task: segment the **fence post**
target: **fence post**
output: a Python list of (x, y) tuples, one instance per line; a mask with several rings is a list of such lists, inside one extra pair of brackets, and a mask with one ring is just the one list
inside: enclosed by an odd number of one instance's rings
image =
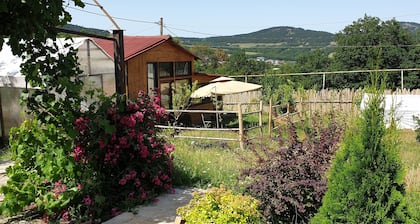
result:
[(404, 70), (401, 70), (401, 90), (405, 89), (404, 88)]
[(259, 112), (259, 120), (260, 136), (262, 140), (263, 134), (263, 123), (262, 119), (263, 111), (263, 102), (261, 99), (260, 103)]
[(240, 149), (243, 150), (244, 148), (244, 133), (243, 122), (242, 107), (240, 102), (238, 105), (238, 115), (239, 131), (239, 135)]
[(273, 110), (272, 107), (272, 100), (270, 97), (269, 104), (269, 120), (268, 122), (269, 134), (270, 139), (272, 136), (272, 111)]

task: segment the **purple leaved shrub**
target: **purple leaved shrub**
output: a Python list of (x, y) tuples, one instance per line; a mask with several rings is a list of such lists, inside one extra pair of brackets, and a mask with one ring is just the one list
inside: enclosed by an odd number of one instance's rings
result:
[(308, 222), (311, 217), (315, 214), (321, 205), (323, 196), (327, 188), (326, 172), (329, 168), (333, 155), (337, 149), (342, 136), (343, 128), (334, 116), (331, 114), (322, 116), (315, 115), (299, 128), (289, 120), (283, 130), (287, 133), (282, 133), (275, 143), (270, 146), (265, 145), (261, 147), (255, 146), (251, 148), (253, 159), (245, 158), (248, 162), (253, 164), (249, 168), (242, 170), (240, 179), (245, 186), (245, 192), (257, 199), (261, 202), (260, 209), (268, 222), (277, 223), (295, 223)]

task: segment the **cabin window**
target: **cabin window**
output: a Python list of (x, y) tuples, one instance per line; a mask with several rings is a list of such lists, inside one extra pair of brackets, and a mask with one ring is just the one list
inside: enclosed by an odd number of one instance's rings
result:
[(178, 76), (190, 76), (191, 74), (191, 62), (176, 62), (175, 65), (175, 69), (176, 71), (175, 75)]
[(160, 84), (161, 103), (161, 107), (162, 106), (165, 108), (172, 108), (172, 97), (171, 82), (165, 82)]
[(148, 93), (150, 96), (154, 94), (154, 89), (158, 88), (158, 83), (157, 74), (156, 63), (148, 63), (147, 65), (147, 69), (148, 87)]
[(191, 62), (188, 61), (184, 62), (155, 62), (147, 63), (147, 77), (148, 91), (149, 95), (153, 95), (153, 90), (158, 87), (160, 90), (161, 105), (167, 109), (171, 109), (173, 105), (172, 106), (173, 90), (174, 90), (187, 83), (191, 85), (192, 67)]
[(158, 62), (159, 72), (159, 77), (163, 78), (166, 77), (172, 77), (173, 75), (173, 63), (169, 62), (160, 62), (159, 64)]

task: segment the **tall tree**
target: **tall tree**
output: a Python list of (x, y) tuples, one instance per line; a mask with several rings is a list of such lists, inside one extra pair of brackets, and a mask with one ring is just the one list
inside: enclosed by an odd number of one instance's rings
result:
[(328, 189), (323, 199), (323, 204), (318, 213), (310, 222), (315, 223), (408, 223), (410, 218), (404, 196), (405, 192), (403, 166), (397, 150), (398, 141), (395, 123), (386, 128), (384, 121), (383, 86), (381, 91), (374, 88), (370, 95), (365, 108), (357, 119), (354, 126), (349, 128), (332, 164), (328, 177)]
[[(328, 70), (331, 63), (331, 59), (328, 56), (327, 52), (317, 49), (309, 53), (298, 57), (296, 62), (298, 69), (299, 67), (299, 72), (306, 73), (311, 72), (324, 71)], [(292, 77), (294, 81), (301, 84), (305, 88), (314, 88), (316, 89), (322, 87), (322, 79), (323, 79), (321, 75), (307, 75), (309, 76), (304, 76)]]
[(267, 64), (264, 62), (257, 61), (249, 58), (246, 54), (245, 51), (238, 51), (234, 53), (228, 58), (228, 59), (225, 65), (224, 70), (227, 74), (232, 75), (244, 75), (263, 74), (266, 72)]
[(220, 49), (213, 49), (206, 45), (195, 45), (190, 48), (190, 49), (193, 54), (200, 58), (200, 60), (196, 62), (195, 66), (195, 70), (199, 72), (214, 73), (215, 73), (220, 66), (227, 60), (228, 56), (224, 50)]
[[(336, 35), (336, 42), (338, 46), (335, 56), (336, 68), (342, 70), (376, 69), (395, 68), (400, 68), (404, 62), (414, 44), (414, 38), (406, 31), (402, 27), (395, 19), (383, 22), (379, 18), (366, 16), (354, 22)], [(336, 80), (339, 87), (359, 87), (365, 84), (368, 76), (358, 75), (346, 75), (343, 80)], [(388, 79), (388, 86), (391, 87), (399, 86), (400, 82), (397, 76), (390, 76)]]

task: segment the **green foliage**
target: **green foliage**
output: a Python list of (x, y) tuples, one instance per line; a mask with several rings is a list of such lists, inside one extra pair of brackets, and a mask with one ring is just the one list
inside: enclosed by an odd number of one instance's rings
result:
[(267, 66), (265, 62), (261, 62), (251, 59), (246, 55), (245, 51), (237, 51), (230, 56), (224, 66), (224, 70), (225, 74), (232, 75), (248, 75), (261, 74), (265, 74), (266, 66)]
[(328, 178), (328, 189), (319, 212), (310, 222), (314, 223), (405, 223), (410, 220), (405, 199), (404, 175), (402, 163), (397, 151), (398, 139), (396, 133), (396, 125), (385, 128), (384, 120), (383, 93), (374, 89), (360, 117), (355, 121), (355, 125), (347, 130), (344, 140), (333, 162)]
[(15, 164), (7, 169), (7, 175), (9, 179), (6, 185), (1, 188), (1, 191), (4, 195), (4, 199), (0, 206), (0, 213), (7, 216), (14, 215), (22, 211), (29, 206), (50, 215), (57, 213), (60, 220), (62, 210), (73, 203), (75, 198), (81, 194), (75, 181), (77, 173), (77, 165), (69, 152), (72, 146), (72, 139), (68, 137), (63, 130), (52, 125), (43, 125), (35, 120), (27, 120), (18, 128), (13, 128), (10, 133), (10, 150)]
[[(186, 110), (191, 106), (190, 97), (193, 91), (194, 92), (198, 87), (198, 82), (196, 81), (191, 85), (187, 83), (186, 83), (180, 86), (177, 86), (173, 91), (172, 96), (172, 101), (173, 109), (176, 110)], [(175, 111), (174, 114), (175, 123), (179, 123), (178, 122), (179, 119), (183, 112), (179, 112)]]
[(201, 59), (195, 63), (195, 70), (199, 72), (214, 73), (218, 73), (217, 71), (222, 64), (227, 60), (228, 56), (228, 55), (224, 50), (220, 49), (215, 49), (203, 44), (198, 44), (191, 47), (190, 46), (190, 51), (199, 58)]
[[(344, 70), (378, 69), (400, 68), (408, 57), (411, 50), (415, 49), (415, 43), (412, 35), (402, 28), (400, 24), (395, 19), (382, 22), (379, 18), (364, 15), (365, 17), (344, 28), (345, 29), (336, 35), (336, 42), (339, 47), (334, 55), (336, 65), (335, 69)], [(347, 75), (345, 76), (336, 76), (334, 82), (334, 87), (349, 87), (356, 88), (363, 87), (367, 76), (359, 75)], [(400, 81), (398, 76), (391, 76), (387, 81), (388, 88), (395, 88), (400, 86)]]
[[(35, 1), (31, 0), (27, 1), (3, 0), (0, 4), (0, 19), (3, 25), (0, 28), (0, 50), (3, 45), (4, 37), (10, 38), (8, 43), (11, 47), (14, 54), (21, 56), (23, 52), (31, 49), (21, 47), (20, 44), (21, 40), (27, 40), (36, 39), (39, 41), (44, 41), (48, 38), (56, 38), (57, 32), (50, 28), (65, 25), (71, 20), (71, 15), (66, 11), (62, 1), (53, 1), (45, 0)], [(71, 0), (77, 7), (83, 7), (84, 5), (81, 0)]]
[(203, 193), (194, 192), (193, 198), (188, 205), (178, 208), (177, 213), (188, 223), (211, 223), (220, 224), (235, 223), (239, 224), (258, 223), (262, 223), (261, 216), (258, 210), (259, 202), (251, 197), (240, 195), (235, 195), (231, 190), (227, 190), (223, 185), (219, 188), (212, 188)]
[(416, 139), (419, 143), (420, 141), (420, 120), (418, 116), (413, 116), (413, 119), (416, 123), (416, 130), (415, 128), (416, 135)]
[[(39, 121), (54, 124), (65, 129), (71, 129), (72, 123), (80, 110), (80, 104), (83, 99), (79, 96), (83, 85), (78, 76), (82, 73), (78, 66), (77, 57), (75, 51), (67, 44), (61, 50), (54, 41), (57, 36), (57, 32), (53, 27), (66, 25), (71, 19), (71, 15), (64, 9), (66, 7), (62, 1), (49, 1), (45, 0), (37, 1), (21, 1), (5, 0), (0, 5), (0, 19), (6, 24), (0, 28), (0, 45), (1, 47), (5, 36), (9, 38), (7, 43), (11, 48), (14, 54), (23, 58), (23, 62), (21, 66), (21, 72), (25, 77), (26, 81), (35, 89), (30, 95), (26, 90), (25, 97), (25, 101), (29, 113), (36, 115)], [(85, 6), (81, 0), (71, 0), (78, 7)]]

